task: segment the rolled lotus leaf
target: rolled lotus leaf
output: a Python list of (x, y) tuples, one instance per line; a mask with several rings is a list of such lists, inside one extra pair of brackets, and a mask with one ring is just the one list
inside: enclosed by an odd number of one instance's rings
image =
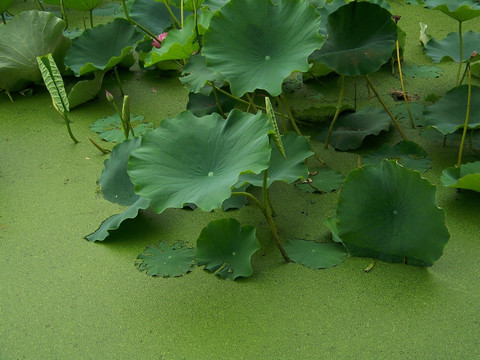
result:
[(269, 0), (231, 0), (218, 11), (211, 20), (209, 30), (205, 33), (202, 53), (206, 58), (208, 67), (215, 72), (221, 73), (230, 84), (231, 90), (234, 95), (239, 97), (248, 92), (252, 92), (257, 89), (267, 90), (273, 97), (282, 93), (282, 81), (294, 71), (306, 72), (309, 68), (307, 60), (309, 55), (316, 49), (321, 47), (322, 41), (318, 31), (320, 24), (320, 19), (314, 8), (305, 1), (289, 0), (277, 0), (273, 2)]

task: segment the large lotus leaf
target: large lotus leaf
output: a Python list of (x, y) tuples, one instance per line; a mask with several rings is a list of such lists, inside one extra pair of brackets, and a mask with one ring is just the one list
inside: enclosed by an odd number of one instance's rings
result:
[(180, 77), (180, 81), (192, 92), (199, 93), (208, 81), (215, 82), (223, 82), (224, 78), (222, 74), (214, 72), (206, 66), (206, 61), (205, 57), (200, 54), (196, 54), (190, 58), (190, 60), (187, 65), (182, 72), (183, 77)]
[(198, 41), (196, 43), (196, 35), (193, 17), (189, 18), (184, 21), (184, 27), (181, 29), (173, 29), (168, 32), (166, 37), (161, 44), (161, 48), (153, 48), (150, 52), (146, 54), (145, 61), (145, 66), (151, 66), (161, 61), (169, 60), (188, 59), (193, 53), (199, 49)]
[(97, 70), (107, 70), (112, 68), (129, 55), (135, 44), (143, 38), (143, 34), (134, 26), (124, 19), (118, 18), (107, 24), (94, 27), (85, 31), (78, 37), (73, 40), (72, 45), (65, 58), (65, 65), (69, 66), (74, 72), (78, 76)]
[(454, 19), (461, 22), (480, 16), (480, 5), (470, 0), (425, 0), (424, 4), (427, 8), (441, 11), (445, 14)]
[(222, 7), (231, 0), (204, 0), (202, 5), (204, 6), (208, 6), (209, 9), (214, 12), (221, 8)]
[(78, 82), (73, 86), (68, 95), (68, 99), (71, 109), (72, 109), (78, 106), (95, 98), (100, 90), (105, 72), (101, 71), (95, 71), (93, 79), (82, 80)]
[(149, 201), (140, 197), (139, 199), (126, 210), (123, 213), (114, 215), (106, 219), (95, 232), (85, 237), (87, 240), (92, 242), (105, 240), (110, 234), (110, 232), (115, 230), (119, 228), (121, 224), (124, 220), (131, 219), (135, 218), (138, 214), (139, 210), (143, 210), (149, 207)]
[(132, 139), (126, 140), (114, 147), (109, 158), (104, 163), (104, 168), (98, 181), (104, 198), (112, 202), (127, 206), (133, 205), (140, 197), (134, 192), (134, 187), (127, 172), (128, 159), (132, 150), (138, 148), (141, 142), (141, 138), (134, 138)]
[(46, 55), (52, 53), (54, 59), (62, 71), (63, 59), (71, 41), (62, 34), (65, 27), (65, 22), (50, 13), (32, 10), (23, 12), (17, 15), (5, 25), (0, 26), (0, 90), (14, 91), (23, 89), (27, 85), (32, 82), (39, 82), (42, 78), (37, 61), (37, 57)]
[(410, 169), (424, 172), (430, 169), (432, 164), (432, 161), (423, 148), (414, 142), (408, 141), (402, 141), (393, 146), (393, 147), (387, 144), (383, 144), (378, 150), (370, 154), (364, 156), (362, 159), (363, 164), (368, 164), (377, 165), (381, 163), (383, 159), (395, 160), (400, 164)]
[[(341, 114), (335, 124), (330, 140), (330, 145), (336, 149), (341, 150), (351, 150), (359, 148), (366, 137), (370, 135), (379, 135), (381, 131), (388, 131), (390, 126), (391, 120), (387, 113), (384, 111), (379, 109), (368, 107), (366, 107), (355, 113), (345, 113)], [(328, 130), (326, 128), (319, 136), (320, 139), (325, 140), (327, 135)]]
[(158, 128), (145, 134), (140, 148), (132, 151), (129, 162), (128, 170), (137, 194), (150, 200), (152, 207), (158, 214), (169, 208), (181, 208), (187, 203), (194, 203), (202, 210), (209, 211), (219, 208), (224, 200), (230, 197), (232, 188), (236, 183), (240, 174), (244, 172), (258, 173), (268, 167), (271, 150), (267, 133), (272, 129), (267, 117), (259, 111), (256, 115), (233, 109), (226, 120), (216, 113), (198, 118), (188, 111), (184, 111), (172, 119), (164, 119)]
[(309, 6), (307, 2), (294, 0), (276, 0), (274, 5), (270, 0), (232, 0), (217, 12), (211, 20), (209, 30), (205, 33), (202, 54), (207, 58), (207, 66), (216, 72), (222, 73), (230, 84), (232, 93), (240, 98), (245, 92), (252, 92), (256, 89), (264, 89), (273, 96), (281, 95), (282, 90), (282, 82), (293, 71), (306, 72), (309, 68), (307, 60), (309, 55), (316, 49), (320, 48), (322, 41), (318, 33), (319, 18), (314, 8)]
[(314, 168), (309, 170), (308, 179), (302, 181), (296, 184), (296, 187), (304, 191), (309, 192), (315, 192), (328, 193), (333, 191), (338, 190), (343, 183), (345, 176), (337, 171), (326, 167), (320, 168)]
[(336, 242), (332, 243), (309, 241), (301, 239), (289, 239), (285, 245), (285, 250), (291, 260), (304, 266), (311, 269), (321, 269), (333, 267), (343, 262), (347, 256), (347, 253), (342, 243)]
[(352, 2), (339, 8), (327, 17), (327, 36), (324, 44), (316, 56), (316, 61), (323, 63), (340, 74), (349, 76), (370, 74), (376, 71), (391, 58), (397, 36), (397, 27), (390, 12), (378, 5), (367, 2)]
[[(150, 0), (135, 0), (133, 3), (129, 14), (131, 18), (153, 33), (158, 35), (165, 32), (166, 28), (172, 25), (172, 19), (164, 3)], [(175, 7), (171, 7), (172, 12), (178, 19), (180, 15), (180, 10)]]
[(198, 266), (205, 265), (206, 269), (217, 274), (223, 278), (230, 278), (234, 280), (238, 277), (249, 277), (253, 272), (250, 262), (252, 256), (260, 247), (260, 246), (255, 234), (255, 227), (249, 226), (242, 227), (238, 221), (229, 217), (228, 219), (221, 219), (210, 222), (202, 231), (197, 241), (197, 250), (195, 256)]
[[(459, 129), (464, 127), (467, 109), (468, 85), (463, 85), (449, 91), (439, 100), (434, 104), (428, 107), (425, 115), (426, 125), (434, 128), (445, 135), (452, 133)], [(480, 128), (480, 87), (472, 87), (470, 112), (468, 129), (475, 129)]]
[[(78, 10), (85, 11), (93, 10), (101, 4), (103, 0), (64, 0), (63, 2), (65, 7), (72, 9)], [(60, 0), (43, 0), (44, 3), (48, 4), (59, 5), (60, 7)]]
[(0, 14), (3, 14), (10, 6), (13, 2), (13, 0), (0, 0)]
[[(459, 52), (460, 44), (459, 33), (450, 33), (441, 41), (432, 38), (427, 44), (425, 48), (426, 54), (431, 58), (432, 62), (437, 63), (441, 62), (445, 58), (449, 58), (458, 63), (460, 62), (460, 56)], [(476, 33), (469, 31), (463, 34), (463, 50), (462, 54), (463, 54), (462, 62), (468, 60), (474, 51), (480, 52), (480, 33)]]
[[(308, 169), (305, 164), (305, 160), (309, 157), (314, 154), (311, 150), (311, 145), (305, 137), (292, 132), (282, 136), (282, 141), (286, 154), (286, 158), (282, 157), (272, 137), (271, 141), (272, 151), (268, 170), (267, 187), (276, 181), (283, 181), (289, 184), (299, 179), (306, 179), (308, 176)], [(248, 183), (254, 186), (262, 187), (263, 183), (264, 171), (257, 175), (253, 174), (245, 174), (241, 175), (237, 185), (241, 185)]]
[(157, 246), (147, 246), (143, 253), (138, 256), (137, 264), (140, 271), (144, 271), (150, 276), (173, 277), (181, 276), (191, 271), (194, 264), (195, 249), (186, 247), (184, 243), (180, 242), (171, 245), (165, 243), (161, 243)]
[[(124, 141), (125, 137), (120, 117), (117, 113), (106, 118), (102, 118), (98, 120), (91, 124), (90, 130), (97, 132), (100, 138), (108, 142), (116, 143), (120, 143)], [(132, 114), (130, 120), (135, 136), (141, 136), (146, 132), (154, 127), (152, 123), (148, 123), (144, 121), (144, 116), (140, 115), (137, 116)]]
[(350, 172), (345, 181), (339, 196), (337, 212), (337, 221), (338, 235), (351, 255), (363, 257), (373, 257), (390, 262), (399, 262), (419, 266), (430, 266), (441, 257), (444, 247), (449, 239), (449, 234), (445, 224), (445, 214), (436, 204), (436, 188), (427, 180), (421, 177), (419, 172), (412, 171), (392, 161), (384, 160), (379, 167), (368, 165)]
[(442, 173), (441, 182), (442, 180), (443, 185), (448, 187), (466, 189), (475, 191), (480, 192), (480, 161), (476, 161), (478, 162), (469, 163), (461, 165), (460, 168), (454, 167), (445, 169)]

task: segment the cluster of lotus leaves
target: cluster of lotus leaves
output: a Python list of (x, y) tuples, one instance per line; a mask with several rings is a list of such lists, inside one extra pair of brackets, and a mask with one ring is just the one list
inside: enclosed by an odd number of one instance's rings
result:
[(71, 41), (62, 34), (65, 28), (65, 22), (50, 13), (33, 10), (23, 12), (17, 15), (5, 25), (0, 27), (0, 90), (13, 91), (21, 90), (30, 83), (40, 82), (42, 78), (37, 61), (37, 57), (46, 55), (51, 53), (58, 66), (62, 68), (63, 60), (66, 52), (70, 45)]

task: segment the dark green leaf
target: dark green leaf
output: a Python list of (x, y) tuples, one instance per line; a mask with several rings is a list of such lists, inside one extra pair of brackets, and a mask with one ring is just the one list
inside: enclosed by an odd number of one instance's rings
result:
[[(460, 55), (459, 51), (460, 47), (459, 34), (455, 32), (453, 33), (449, 33), (443, 40), (439, 41), (435, 39), (431, 39), (427, 44), (425, 48), (425, 52), (432, 60), (432, 62), (437, 63), (441, 62), (444, 58), (449, 58), (458, 64), (460, 61)], [(463, 53), (462, 62), (468, 60), (474, 51), (480, 51), (480, 33), (476, 33), (469, 31), (463, 34)]]
[(105, 72), (101, 71), (94, 71), (94, 78), (89, 80), (82, 80), (78, 82), (73, 86), (68, 95), (68, 99), (70, 104), (70, 108), (72, 109), (95, 98), (100, 90)]
[[(98, 119), (98, 120), (91, 124), (90, 129), (91, 130), (97, 133), (100, 138), (106, 141), (114, 143), (120, 143), (124, 141), (125, 137), (122, 127), (122, 122), (118, 113), (105, 118)], [(154, 126), (150, 123), (144, 122), (144, 116), (140, 115), (137, 116), (132, 114), (131, 117), (130, 122), (134, 130), (134, 133), (136, 137), (140, 136), (146, 133), (148, 130), (152, 130)]]
[(173, 277), (181, 276), (191, 271), (194, 264), (195, 249), (186, 247), (184, 243), (180, 242), (171, 245), (162, 242), (156, 246), (147, 246), (143, 254), (140, 254), (137, 258), (137, 264), (140, 271), (144, 271), (150, 276)]
[[(208, 96), (201, 93), (188, 93), (189, 100), (187, 105), (187, 109), (197, 116), (201, 117), (202, 116), (209, 115), (213, 113), (219, 113), (220, 111), (218, 107), (217, 100), (213, 92), (208, 95)], [(230, 97), (227, 96), (219, 92), (217, 95), (221, 105), (224, 112), (228, 112), (235, 107), (236, 101)]]
[(454, 167), (448, 168), (443, 171), (442, 174), (441, 180), (444, 186), (455, 188), (466, 189), (475, 191), (480, 192), (480, 161), (470, 163), (462, 164), (460, 168)]
[(255, 228), (250, 226), (241, 227), (240, 223), (234, 219), (231, 218), (212, 221), (202, 231), (197, 241), (197, 249), (195, 258), (199, 266), (205, 265), (206, 269), (217, 274), (223, 278), (230, 278), (234, 280), (238, 277), (248, 277), (252, 275), (253, 271), (250, 262), (252, 256), (260, 247), (257, 239), (255, 235)]
[(474, 2), (470, 0), (425, 0), (424, 4), (427, 8), (441, 11), (445, 14), (454, 19), (461, 22), (469, 20), (474, 18), (480, 16), (480, 6)]
[(406, 76), (408, 76), (414, 78), (436, 78), (442, 75), (443, 71), (443, 70), (437, 67), (433, 66), (425, 66), (409, 65), (405, 65), (407, 66), (402, 66), (402, 73)]
[(311, 269), (321, 269), (333, 267), (343, 262), (347, 256), (347, 253), (342, 243), (325, 243), (312, 241), (308, 241), (301, 239), (289, 239), (285, 245), (285, 250), (291, 260), (304, 266)]
[(308, 179), (296, 184), (296, 187), (303, 190), (307, 192), (317, 192), (328, 193), (339, 189), (342, 184), (344, 180), (345, 176), (337, 171), (334, 170), (327, 167), (320, 168), (314, 168), (309, 170), (309, 174)]

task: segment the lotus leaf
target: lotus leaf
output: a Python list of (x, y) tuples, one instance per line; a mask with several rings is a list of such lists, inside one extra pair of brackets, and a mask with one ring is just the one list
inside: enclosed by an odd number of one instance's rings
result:
[[(62, 34), (65, 27), (65, 22), (57, 18), (51, 13), (32, 10), (23, 12), (17, 15), (5, 25), (0, 26), (0, 90), (13, 91), (21, 90), (29, 84), (33, 82), (40, 82), (42, 78), (37, 61), (37, 57), (46, 55), (52, 53), (54, 59), (57, 64), (63, 64), (63, 59), (71, 41)], [(61, 71), (64, 66), (60, 66)]]
[(180, 242), (171, 245), (162, 242), (157, 246), (147, 246), (143, 254), (141, 254), (136, 258), (140, 261), (136, 262), (140, 271), (144, 271), (150, 276), (173, 277), (181, 276), (191, 271), (194, 264), (194, 259), (195, 249), (186, 247), (184, 243)]
[[(428, 107), (425, 115), (426, 121), (426, 125), (436, 129), (440, 132), (445, 135), (452, 133), (464, 127), (467, 109), (468, 85), (463, 85), (449, 91), (439, 100), (434, 104)], [(480, 87), (472, 87), (470, 113), (468, 129), (475, 129), (480, 128)]]
[(285, 246), (285, 250), (292, 261), (311, 269), (321, 269), (333, 267), (343, 262), (347, 256), (346, 250), (342, 243), (332, 243), (309, 241), (301, 239), (289, 239)]
[(430, 266), (441, 257), (444, 247), (449, 239), (449, 234), (445, 224), (445, 214), (436, 204), (436, 188), (427, 180), (421, 177), (419, 172), (412, 171), (392, 161), (384, 160), (379, 167), (368, 165), (350, 172), (345, 181), (339, 196), (337, 212), (337, 221), (338, 235), (351, 255), (363, 257), (374, 257), (389, 262), (399, 262), (419, 266)]
[(135, 218), (138, 214), (139, 210), (143, 210), (149, 207), (149, 201), (140, 197), (139, 199), (126, 210), (123, 213), (114, 215), (106, 219), (95, 232), (85, 237), (89, 242), (101, 241), (105, 240), (109, 236), (111, 231), (118, 229), (123, 221), (129, 219)]
[[(122, 122), (118, 114), (115, 114), (109, 117), (100, 119), (96, 121), (90, 126), (90, 130), (97, 132), (100, 138), (108, 142), (116, 143), (120, 143), (125, 140), (125, 136), (122, 127)], [(147, 131), (153, 129), (153, 124), (151, 123), (143, 122), (144, 118), (141, 114), (137, 116), (132, 114), (130, 121), (133, 128), (135, 136), (139, 136), (143, 135)]]
[[(311, 150), (311, 145), (305, 137), (292, 132), (282, 136), (282, 141), (286, 154), (286, 160), (281, 154), (274, 142), (273, 137), (271, 140), (272, 152), (268, 169), (267, 188), (275, 181), (283, 181), (289, 184), (299, 179), (306, 179), (308, 176), (308, 169), (305, 164), (305, 160), (309, 157), (314, 154)], [(237, 185), (242, 185), (246, 183), (259, 187), (263, 187), (263, 182), (264, 172), (257, 175), (253, 174), (245, 174), (241, 175)]]
[[(425, 126), (425, 118), (424, 113), (426, 109), (425, 105), (417, 103), (409, 103), (409, 106), (414, 119), (415, 126)], [(408, 110), (404, 102), (402, 104), (395, 107), (393, 111), (398, 120), (405, 119), (409, 119)], [(425, 100), (428, 101), (427, 97)]]
[(236, 183), (240, 174), (244, 172), (258, 173), (268, 167), (271, 150), (267, 133), (272, 130), (268, 118), (260, 112), (254, 115), (234, 109), (229, 114), (226, 120), (216, 113), (199, 118), (188, 111), (184, 111), (172, 119), (164, 119), (158, 128), (145, 134), (140, 148), (132, 151), (129, 162), (128, 171), (137, 193), (151, 201), (152, 208), (159, 214), (168, 208), (181, 208), (187, 203), (195, 203), (201, 210), (209, 211), (219, 208), (224, 200), (230, 197), (232, 188)]
[(474, 2), (470, 0), (425, 0), (424, 4), (427, 8), (441, 11), (445, 14), (454, 19), (460, 22), (466, 21), (474, 18), (480, 16), (480, 6)]
[(231, 0), (204, 0), (203, 2), (203, 6), (207, 6), (210, 10), (214, 12), (221, 8), (222, 7)]
[[(220, 112), (215, 95), (211, 92), (208, 96), (201, 93), (196, 94), (194, 93), (189, 93), (189, 101), (187, 105), (187, 109), (199, 117), (211, 114), (215, 112), (218, 113)], [(233, 109), (236, 104), (235, 100), (219, 92), (218, 99), (223, 111), (227, 112)]]
[(238, 277), (249, 277), (253, 272), (250, 262), (252, 256), (260, 247), (257, 239), (255, 235), (255, 228), (250, 226), (241, 227), (240, 223), (236, 219), (229, 218), (212, 221), (202, 231), (197, 241), (197, 249), (195, 258), (199, 266), (204, 265), (206, 269), (217, 274), (223, 278), (230, 278), (234, 280)]
[(383, 144), (377, 151), (363, 157), (362, 160), (363, 164), (379, 165), (383, 159), (395, 160), (400, 164), (410, 169), (424, 172), (430, 169), (432, 164), (432, 161), (423, 148), (414, 142), (408, 141), (402, 141), (393, 146), (393, 147), (387, 144)]
[(65, 65), (69, 66), (74, 72), (76, 76), (80, 76), (96, 70), (106, 70), (111, 69), (129, 55), (135, 44), (143, 38), (143, 34), (138, 31), (135, 26), (131, 24), (125, 19), (118, 18), (107, 24), (98, 26), (84, 31), (81, 35), (73, 40), (72, 45), (65, 58)]
[[(132, 19), (137, 22), (150, 31), (155, 34), (160, 34), (166, 31), (166, 29), (172, 25), (172, 19), (164, 3), (150, 0), (135, 0), (132, 5), (131, 10), (129, 10), (129, 14)], [(175, 7), (170, 7), (175, 16), (180, 17), (180, 10)]]
[(196, 41), (196, 35), (193, 17), (190, 17), (185, 20), (183, 29), (173, 29), (169, 31), (166, 37), (163, 41), (160, 48), (153, 48), (150, 52), (146, 54), (145, 61), (145, 66), (151, 66), (161, 61), (169, 60), (188, 59), (193, 53), (199, 49), (199, 45)]
[[(68, 8), (83, 11), (87, 11), (92, 10), (99, 6), (102, 2), (104, 0), (64, 0), (64, 6)], [(60, 0), (43, 0), (44, 3), (48, 4), (59, 5), (60, 7)]]
[(339, 8), (327, 17), (327, 37), (323, 46), (316, 55), (316, 61), (323, 63), (340, 74), (349, 76), (370, 74), (376, 71), (391, 58), (397, 36), (397, 27), (390, 12), (378, 5), (367, 2), (352, 2)]
[(82, 80), (78, 82), (73, 86), (68, 95), (68, 99), (70, 104), (71, 109), (76, 107), (82, 104), (95, 98), (100, 90), (102, 85), (103, 79), (105, 73), (102, 71), (94, 71), (94, 78), (87, 80)]
[[(444, 58), (449, 58), (458, 63), (460, 62), (459, 47), (460, 49), (460, 41), (458, 33), (450, 33), (441, 41), (432, 38), (427, 44), (425, 48), (426, 54), (431, 58), (432, 62), (437, 63), (441, 62)], [(468, 60), (474, 51), (480, 51), (480, 33), (476, 33), (469, 31), (463, 34), (463, 41), (462, 62)]]
[(318, 34), (319, 18), (313, 7), (309, 6), (307, 2), (292, 0), (276, 0), (274, 4), (269, 0), (231, 0), (216, 13), (211, 21), (209, 30), (205, 33), (202, 54), (207, 58), (207, 65), (212, 71), (221, 73), (230, 84), (231, 90), (234, 95), (239, 97), (256, 89), (264, 89), (273, 96), (281, 95), (282, 90), (282, 82), (293, 71), (306, 72), (309, 68), (307, 60), (309, 55), (316, 49), (321, 48), (322, 40)]
[[(230, 198), (225, 200), (222, 204), (223, 211), (227, 211), (233, 209), (240, 209), (244, 207), (247, 203), (248, 202), (246, 196), (231, 196)], [(245, 192), (248, 186), (248, 184), (238, 188), (237, 188), (232, 191), (239, 192)]]
[(206, 61), (205, 57), (200, 54), (195, 54), (197, 55), (192, 56), (190, 60), (187, 65), (182, 72), (183, 77), (180, 77), (180, 81), (192, 92), (199, 93), (204, 86), (209, 81), (217, 83), (220, 82), (222, 83), (224, 79), (222, 74), (216, 73), (214, 72), (206, 66)]
[(109, 158), (104, 163), (104, 168), (98, 181), (103, 195), (106, 200), (126, 206), (132, 206), (140, 197), (134, 193), (134, 187), (127, 173), (127, 165), (131, 150), (138, 148), (140, 146), (141, 138), (135, 138), (126, 140), (114, 147)]
[(448, 168), (443, 171), (442, 174), (441, 180), (444, 186), (455, 188), (466, 189), (475, 191), (480, 192), (480, 161), (471, 163), (463, 164), (459, 167), (461, 168), (456, 167)]
[[(351, 150), (359, 148), (366, 137), (370, 135), (379, 135), (381, 131), (389, 131), (391, 120), (387, 113), (379, 109), (368, 107), (366, 107), (355, 113), (345, 113), (341, 114), (335, 124), (330, 140), (330, 145), (336, 149), (341, 150)], [(319, 136), (319, 138), (325, 140), (328, 131), (326, 128)]]
[(304, 191), (309, 192), (317, 192), (328, 193), (339, 189), (342, 184), (344, 180), (345, 176), (337, 171), (334, 170), (327, 167), (320, 168), (314, 168), (309, 170), (309, 174), (308, 179), (296, 184), (296, 187)]
[(0, 0), (0, 14), (3, 14), (10, 6), (13, 2), (13, 0)]

